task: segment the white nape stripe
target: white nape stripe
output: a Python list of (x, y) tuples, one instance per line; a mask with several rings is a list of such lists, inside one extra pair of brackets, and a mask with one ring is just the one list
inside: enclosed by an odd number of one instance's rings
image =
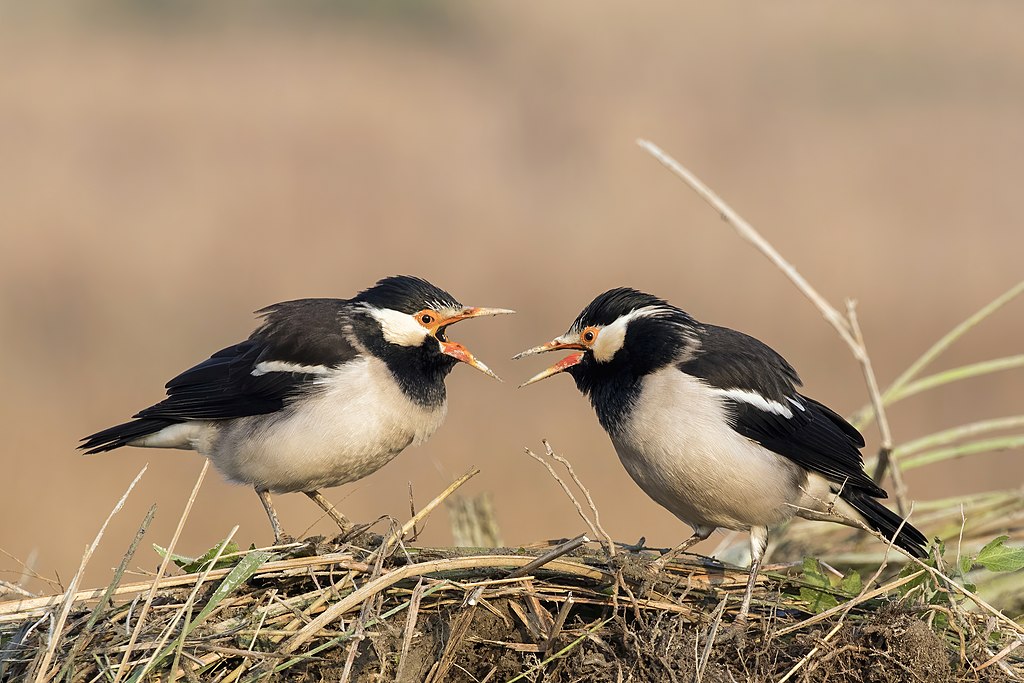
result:
[(332, 372), (332, 367), (321, 365), (306, 365), (284, 361), (264, 361), (256, 364), (251, 372), (251, 376), (261, 376), (269, 373), (276, 372), (298, 373), (323, 375)]
[(806, 410), (803, 404), (793, 398), (787, 397), (787, 401), (791, 403), (795, 406), (801, 411), (803, 412)]
[(421, 346), (429, 331), (412, 317), (414, 316), (393, 309), (368, 307), (368, 311), (377, 321), (381, 328), (385, 340), (391, 343), (407, 347)]
[[(791, 409), (781, 403), (767, 398), (755, 392), (738, 389), (713, 389), (713, 393), (728, 398), (751, 405), (763, 411), (773, 413), (789, 419), (793, 417)], [(803, 410), (802, 406), (795, 402), (791, 401), (798, 407)]]

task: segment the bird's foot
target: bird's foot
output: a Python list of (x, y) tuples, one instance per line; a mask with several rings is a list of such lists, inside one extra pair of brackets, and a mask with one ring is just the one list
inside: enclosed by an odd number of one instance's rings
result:
[(743, 649), (746, 644), (749, 630), (749, 621), (747, 615), (741, 614), (727, 627), (719, 631), (715, 638), (715, 643), (721, 645), (732, 644), (738, 649)]
[(659, 575), (665, 568), (669, 561), (673, 558), (666, 554), (665, 554), (652, 561), (646, 565), (646, 570), (651, 574), (655, 576)]
[(275, 534), (274, 546), (290, 546), (300, 542), (296, 538), (283, 532)]
[(623, 550), (633, 553), (640, 553), (646, 549), (646, 537), (641, 536), (635, 544), (629, 544), (619, 543), (618, 547)]
[(371, 523), (365, 523), (363, 524), (353, 524), (334, 537), (333, 543), (337, 545), (342, 545), (352, 541), (360, 536), (370, 529), (372, 525)]

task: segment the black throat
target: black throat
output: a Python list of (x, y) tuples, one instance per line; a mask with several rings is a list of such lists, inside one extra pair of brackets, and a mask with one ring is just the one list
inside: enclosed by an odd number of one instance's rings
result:
[(582, 362), (568, 369), (576, 382), (578, 389), (589, 398), (601, 425), (613, 437), (624, 429), (629, 415), (638, 401), (645, 377), (684, 358), (697, 348), (695, 331), (698, 324), (680, 311), (679, 318), (638, 318), (630, 322), (622, 347), (607, 362), (598, 362), (591, 352), (587, 352)]
[(601, 364), (594, 361), (590, 355), (583, 361), (567, 370), (573, 377), (580, 392), (589, 398), (599, 422), (608, 434), (613, 436), (621, 432), (630, 413), (638, 400), (642, 387), (643, 376), (635, 373), (626, 365), (613, 362)]
[(353, 330), (360, 343), (372, 354), (384, 362), (405, 395), (418, 404), (428, 407), (438, 407), (446, 401), (445, 379), (459, 361), (441, 353), (436, 341), (428, 337), (421, 346), (407, 347), (387, 342), (377, 322), (368, 315), (356, 315), (353, 321)]

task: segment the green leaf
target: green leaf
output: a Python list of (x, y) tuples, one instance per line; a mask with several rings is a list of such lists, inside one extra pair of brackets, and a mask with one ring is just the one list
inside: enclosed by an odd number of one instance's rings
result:
[(965, 576), (973, 567), (975, 563), (975, 558), (970, 555), (962, 555), (959, 561), (958, 569), (961, 576)]
[(232, 593), (245, 582), (265, 563), (272, 557), (273, 553), (266, 551), (253, 551), (246, 554), (231, 570), (211, 596), (203, 609), (188, 626), (186, 632), (190, 632), (193, 628), (204, 620), (223, 599)]
[(805, 557), (802, 565), (803, 577), (805, 581), (815, 586), (828, 587), (830, 583), (819, 562), (816, 558), (810, 557)]
[[(197, 558), (193, 558), (175, 554), (171, 554), (172, 561), (180, 568), (187, 573), (194, 573), (204, 569), (209, 562), (215, 557), (220, 549), (221, 544), (219, 543)], [(215, 569), (230, 567), (238, 561), (236, 557), (223, 557), (223, 555), (236, 555), (240, 549), (236, 543), (232, 541), (225, 546), (221, 557), (216, 564)], [(166, 557), (167, 549), (153, 543), (154, 550), (162, 557)]]
[[(128, 683), (138, 683), (161, 662), (174, 653), (178, 646), (178, 642), (186, 638), (192, 630), (208, 616), (224, 598), (228, 596), (256, 572), (258, 568), (274, 556), (271, 552), (264, 551), (248, 552), (229, 573), (214, 592), (201, 612), (188, 624), (184, 627), (178, 637), (159, 651), (146, 666), (136, 669), (132, 677), (128, 679)], [(236, 544), (228, 543), (223, 545), (225, 551)], [(166, 555), (166, 550), (161, 548), (157, 552), (163, 551)], [(222, 546), (218, 545), (214, 550), (215, 551)], [(214, 557), (211, 555), (207, 562)]]
[(983, 566), (990, 571), (1001, 572), (1017, 571), (1024, 568), (1024, 548), (1006, 546), (1005, 542), (1010, 537), (1003, 535), (994, 539), (981, 549), (976, 559), (976, 563)]
[(829, 593), (809, 587), (802, 587), (800, 591), (800, 599), (807, 603), (808, 608), (811, 612), (816, 614), (827, 610), (838, 605), (838, 600)]
[(808, 604), (808, 609), (814, 613), (819, 613), (838, 605), (838, 601), (829, 591), (820, 589), (831, 589), (832, 585), (828, 576), (824, 573), (817, 559), (810, 557), (806, 557), (803, 562), (803, 579), (808, 585), (800, 588), (800, 598)]
[(842, 592), (851, 597), (858, 595), (862, 589), (862, 579), (859, 573), (851, 569), (847, 573), (838, 583), (838, 587)]
[[(182, 555), (172, 554), (171, 559), (178, 567), (182, 567), (194, 561), (194, 558), (187, 557)], [(153, 548), (158, 555), (162, 558), (166, 557), (168, 553), (167, 549), (155, 543), (154, 542)]]
[[(902, 585), (897, 588), (898, 593), (902, 596), (906, 595), (912, 590), (925, 584), (928, 579), (928, 572), (922, 572), (920, 576)], [(909, 562), (898, 574), (899, 578), (904, 578), (918, 571), (917, 566)]]

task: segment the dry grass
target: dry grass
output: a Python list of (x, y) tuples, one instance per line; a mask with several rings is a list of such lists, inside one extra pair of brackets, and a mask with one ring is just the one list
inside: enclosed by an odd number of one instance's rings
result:
[[(199, 570), (74, 594), (0, 603), (1, 681), (204, 680), (228, 681), (349, 679), (354, 680), (540, 680), (657, 680), (814, 680), (997, 680), (1024, 675), (1024, 653), (1016, 650), (1024, 629), (1011, 621), (968, 609), (955, 590), (959, 584), (934, 569), (907, 565), (898, 575), (886, 564), (855, 595), (840, 587), (824, 587), (792, 565), (772, 565), (758, 584), (753, 622), (744, 644), (714, 639), (735, 614), (746, 578), (745, 570), (693, 555), (672, 563), (656, 580), (644, 568), (653, 555), (622, 545), (613, 560), (598, 547), (547, 543), (528, 548), (474, 549), (396, 547), (388, 554), (378, 552), (392, 535), (367, 534), (341, 546), (318, 538), (291, 547), (259, 549), (213, 557)], [(821, 592), (841, 602), (816, 615), (807, 598)], [(56, 614), (62, 604), (69, 606), (67, 625), (62, 627)], [(148, 619), (140, 613), (146, 595), (153, 596)], [(515, 572), (534, 562), (528, 575)]]

